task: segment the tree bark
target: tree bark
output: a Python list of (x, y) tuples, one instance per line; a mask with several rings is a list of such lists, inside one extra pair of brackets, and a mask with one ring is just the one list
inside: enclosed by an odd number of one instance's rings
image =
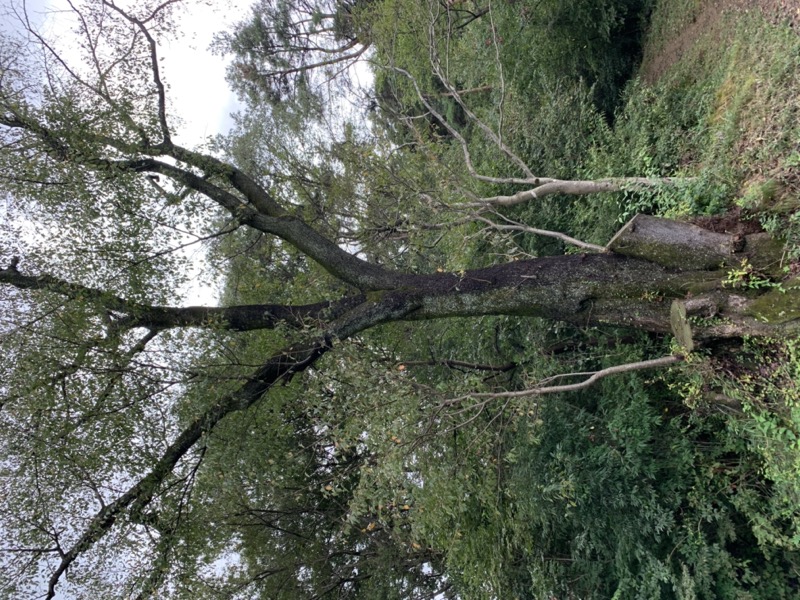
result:
[[(571, 323), (578, 326), (599, 325), (624, 326), (657, 333), (679, 333), (681, 338), (699, 341), (744, 336), (792, 335), (800, 331), (800, 283), (789, 282), (738, 288), (726, 286), (727, 269), (746, 259), (764, 275), (780, 272), (782, 245), (764, 234), (749, 235), (739, 239), (732, 235), (714, 233), (688, 223), (640, 215), (627, 223), (612, 240), (603, 254), (556, 256), (508, 263), (466, 272), (402, 276), (399, 286), (384, 292), (386, 299), (415, 298), (419, 308), (405, 315), (403, 319), (416, 320), (501, 314), (531, 316)], [(691, 331), (676, 332), (671, 312), (675, 300), (684, 307)]]
[(29, 276), (18, 271), (17, 262), (5, 269), (0, 269), (0, 284), (5, 283), (20, 289), (43, 290), (71, 299), (79, 298), (92, 302), (99, 308), (119, 314), (114, 324), (118, 330), (126, 330), (139, 327), (143, 327), (157, 331), (182, 327), (217, 328), (244, 331), (276, 328), (279, 324), (295, 328), (301, 328), (313, 324), (335, 320), (364, 301), (364, 295), (349, 296), (336, 301), (326, 301), (303, 305), (257, 304), (222, 307), (191, 306), (185, 307), (157, 306), (133, 302), (98, 289), (69, 282), (49, 275)]
[(783, 253), (783, 244), (764, 233), (741, 236), (711, 232), (692, 224), (644, 215), (637, 215), (622, 228), (606, 246), (607, 250), (623, 255), (641, 258), (655, 262), (663, 266), (683, 270), (714, 270), (726, 266), (739, 265), (745, 258), (756, 270), (777, 274), (775, 269), (780, 266)]

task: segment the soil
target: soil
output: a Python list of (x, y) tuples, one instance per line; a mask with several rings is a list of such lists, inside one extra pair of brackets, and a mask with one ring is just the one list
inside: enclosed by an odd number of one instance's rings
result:
[(640, 73), (645, 82), (652, 84), (657, 81), (672, 65), (676, 63), (693, 44), (701, 32), (716, 34), (722, 43), (724, 39), (723, 16), (727, 13), (733, 11), (746, 14), (752, 11), (758, 11), (773, 24), (786, 24), (800, 35), (800, 1), (796, 0), (707, 0), (702, 10), (682, 32), (672, 40), (655, 57), (647, 57)]
[(758, 221), (754, 219), (743, 218), (740, 208), (736, 207), (726, 213), (721, 215), (705, 216), (700, 216), (690, 219), (690, 222), (704, 229), (718, 233), (723, 233), (741, 236), (764, 231)]

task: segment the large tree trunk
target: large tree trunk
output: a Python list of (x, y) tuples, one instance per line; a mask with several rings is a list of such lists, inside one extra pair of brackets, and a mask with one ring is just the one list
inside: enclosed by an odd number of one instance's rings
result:
[[(692, 320), (693, 337), (698, 340), (749, 335), (786, 335), (800, 329), (800, 288), (790, 283), (765, 285), (766, 275), (780, 270), (781, 245), (760, 233), (742, 238), (710, 232), (690, 224), (640, 215), (627, 224), (613, 239), (604, 254), (555, 256), (504, 264), (458, 274), (447, 273), (406, 277), (402, 287), (383, 293), (397, 302), (401, 296), (419, 306), (403, 318), (410, 319), (431, 319), (452, 316), (470, 316), (492, 314), (528, 315), (567, 322), (581, 326), (607, 324), (665, 333), (674, 330), (673, 301), (679, 301)], [(748, 281), (742, 281), (740, 288), (724, 286), (728, 270), (742, 264), (744, 258), (760, 276), (762, 284), (748, 289)]]
[(624, 225), (606, 246), (607, 250), (619, 254), (642, 258), (666, 267), (682, 270), (717, 270), (739, 265), (745, 259), (762, 274), (779, 275), (784, 247), (783, 243), (773, 239), (766, 232), (744, 236), (716, 233), (689, 223), (643, 215), (637, 215)]

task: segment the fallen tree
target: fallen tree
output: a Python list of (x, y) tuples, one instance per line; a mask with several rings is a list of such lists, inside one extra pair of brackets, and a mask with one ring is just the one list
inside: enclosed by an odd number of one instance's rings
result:
[[(33, 493), (33, 509), (8, 525), (19, 539), (20, 560), (7, 578), (23, 582), (30, 572), (47, 571), (47, 598), (55, 597), (58, 584), (112, 531), (130, 544), (146, 530), (160, 551), (170, 552), (170, 518), (179, 519), (189, 491), (170, 509), (165, 500), (176, 486), (189, 490), (197, 467), (187, 466), (188, 459), (202, 461), (203, 441), (227, 417), (246, 410), (333, 351), (342, 341), (386, 323), (495, 315), (529, 316), (577, 325), (619, 326), (660, 334), (675, 333), (687, 353), (697, 343), (729, 338), (794, 335), (800, 325), (800, 287), (779, 281), (782, 247), (760, 234), (741, 238), (705, 231), (691, 224), (641, 216), (634, 218), (599, 252), (504, 262), (486, 268), (453, 272), (410, 273), (364, 259), (320, 232), (256, 177), (211, 153), (188, 149), (175, 142), (170, 105), (159, 62), (158, 38), (169, 33), (171, 2), (128, 12), (111, 1), (74, 9), (89, 61), (74, 67), (32, 28), (35, 54), (21, 55), (13, 44), (3, 47), (0, 105), (3, 177), (6, 191), (21, 207), (18, 217), (54, 233), (33, 253), (10, 257), (18, 240), (4, 239), (5, 266), (0, 272), (5, 306), (14, 306), (5, 326), (5, 373), (10, 374), (3, 392), (4, 448), (17, 457), (4, 515), (12, 515)], [(330, 297), (308, 304), (271, 303), (221, 307), (180, 307), (167, 305), (182, 277), (180, 260), (170, 258), (180, 232), (195, 226), (204, 215), (225, 215), (226, 232), (246, 228), (271, 236), (318, 264), (330, 277), (320, 290)], [(180, 328), (237, 331), (276, 330), (286, 342), (282, 349), (261, 356), (258, 363), (208, 404), (182, 406), (182, 395), (202, 373), (202, 365), (191, 366), (191, 338), (161, 338)], [(64, 489), (90, 490), (71, 494), (83, 502), (67, 527), (58, 520), (65, 507), (52, 508), (49, 501)], [(534, 200), (543, 190), (467, 201), (468, 209)], [(563, 193), (578, 185), (579, 193), (610, 190), (608, 182), (540, 181)], [(163, 573), (155, 569), (136, 593), (157, 592)], [(102, 461), (106, 445), (115, 447), (124, 459), (110, 466)], [(750, 264), (752, 279), (731, 280), (730, 269)], [(78, 486), (62, 482), (61, 460), (69, 464)], [(25, 60), (33, 61), (45, 79), (43, 84), (29, 74)], [(137, 419), (152, 429), (160, 418), (171, 424), (159, 432), (138, 428)], [(41, 457), (49, 445), (62, 456), (49, 462)], [(96, 458), (88, 466), (73, 457), (82, 453)], [(531, 183), (531, 174), (499, 183)], [(101, 479), (116, 474), (121, 483), (106, 486)], [(191, 414), (169, 418), (171, 405)], [(679, 363), (681, 352), (656, 366)], [(630, 179), (612, 186), (653, 183)], [(152, 363), (146, 353), (159, 353)]]

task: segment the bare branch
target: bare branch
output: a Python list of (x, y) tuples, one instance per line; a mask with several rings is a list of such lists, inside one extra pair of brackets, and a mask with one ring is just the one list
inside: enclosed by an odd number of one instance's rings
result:
[[(556, 194), (571, 195), (588, 195), (597, 193), (652, 188), (688, 181), (692, 178), (656, 177), (629, 177), (592, 180), (564, 180), (536, 176), (522, 159), (505, 144), (502, 138), (503, 101), (505, 93), (504, 77), (494, 26), (492, 21), (492, 36), (500, 79), (499, 88), (501, 98), (499, 110), (500, 126), (496, 132), (473, 112), (462, 97), (462, 93), (451, 83), (438, 51), (435, 24), (439, 14), (432, 12), (429, 17), (428, 38), (430, 63), (435, 75), (446, 89), (445, 95), (454, 99), (466, 115), (503, 154), (525, 174), (524, 178), (491, 177), (478, 173), (473, 164), (467, 141), (457, 130), (431, 103), (423, 93), (415, 77), (405, 69), (395, 66), (384, 67), (407, 77), (414, 87), (418, 98), (429, 112), (461, 146), (465, 164), (471, 177), (479, 181), (496, 184), (531, 185), (535, 187), (507, 196), (498, 196), (476, 199), (459, 205), (465, 208), (479, 208), (511, 206)], [(491, 19), (491, 6), (488, 6), (489, 14)], [(448, 59), (446, 51), (444, 59)]]
[[(479, 174), (473, 165), (467, 142), (465, 139), (447, 120), (443, 115), (434, 108), (422, 92), (415, 78), (406, 70), (402, 68), (394, 66), (387, 66), (386, 68), (406, 76), (411, 82), (414, 87), (419, 99), (426, 108), (447, 130), (459, 143), (462, 149), (466, 166), (471, 176), (477, 180), (489, 183), (526, 185), (542, 183), (552, 181), (551, 179), (537, 178), (531, 174), (528, 178), (501, 178), (488, 176)], [(459, 93), (452, 88), (448, 91), (453, 94)], [(529, 172), (526, 166), (525, 173)]]
[(518, 365), (515, 363), (509, 363), (502, 365), (492, 365), (468, 362), (459, 360), (447, 359), (442, 359), (438, 360), (420, 360), (404, 361), (398, 364), (397, 369), (414, 366), (443, 366), (456, 369), (461, 368), (475, 370), (480, 370), (496, 372), (506, 372), (515, 369)]
[(567, 244), (594, 252), (606, 252), (605, 247), (585, 242), (569, 236), (561, 232), (539, 229), (524, 225), (507, 219), (501, 215), (497, 215), (509, 222), (506, 224), (499, 224), (489, 219), (479, 215), (474, 215), (473, 220), (485, 223), (491, 228), (500, 231), (515, 231), (558, 239)]
[(647, 189), (675, 185), (689, 181), (694, 178), (678, 177), (624, 177), (593, 180), (573, 180), (539, 179), (532, 181), (536, 187), (508, 196), (498, 196), (482, 198), (478, 200), (464, 203), (459, 206), (477, 208), (492, 206), (499, 207), (509, 207), (556, 194), (580, 196), (606, 192), (617, 192), (626, 190)]
[(438, 53), (436, 41), (435, 22), (430, 22), (429, 27), (429, 52), (431, 65), (434, 73), (448, 91), (450, 95), (461, 107), (465, 113), (494, 144), (526, 175), (529, 180), (536, 179), (536, 177), (525, 162), (508, 147), (502, 140), (502, 120), (505, 89), (503, 70), (499, 60), (499, 54), (494, 25), (492, 20), (492, 33), (496, 59), (499, 68), (501, 99), (499, 106), (500, 126), (497, 133), (475, 114), (462, 99), (457, 89), (451, 83), (446, 73), (442, 70), (441, 63)]
[[(590, 387), (602, 378), (618, 374), (668, 366), (684, 361), (685, 357), (681, 355), (672, 355), (659, 358), (613, 366), (591, 373), (570, 373), (553, 376), (557, 378), (564, 378), (590, 375), (587, 379), (578, 383), (529, 388), (524, 390), (500, 392), (470, 393), (444, 401), (442, 406), (450, 406), (459, 404), (466, 400), (473, 399), (481, 399), (487, 402), (498, 399), (508, 399), (576, 391)], [(486, 403), (482, 403), (478, 406), (482, 406)]]

